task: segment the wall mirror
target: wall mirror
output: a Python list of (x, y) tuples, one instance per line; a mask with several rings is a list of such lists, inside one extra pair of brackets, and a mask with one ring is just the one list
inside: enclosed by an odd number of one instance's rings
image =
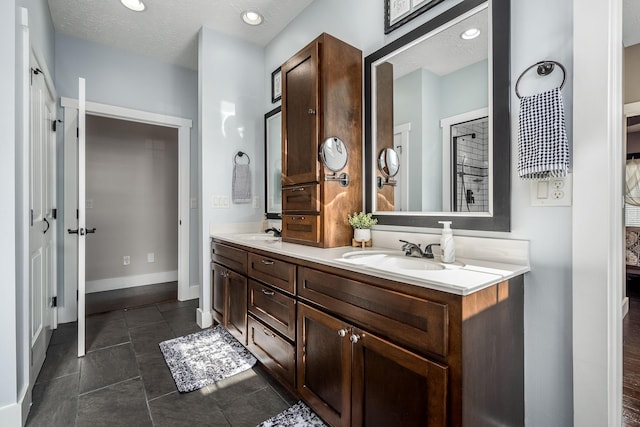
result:
[(281, 108), (280, 106), (265, 114), (265, 173), (266, 177), (265, 182), (265, 214), (268, 219), (280, 219), (282, 211), (281, 194), (281, 171), (282, 167), (281, 152), (282, 148), (281, 135)]
[[(380, 224), (422, 227), (438, 227), (437, 221), (450, 220), (457, 229), (501, 231), (510, 231), (510, 173), (509, 64), (510, 0), (463, 0), (445, 12), (365, 58), (365, 190), (366, 210), (374, 213)], [(393, 180), (395, 185), (378, 185), (386, 178), (378, 166), (380, 153), (392, 148), (398, 155), (398, 173)]]

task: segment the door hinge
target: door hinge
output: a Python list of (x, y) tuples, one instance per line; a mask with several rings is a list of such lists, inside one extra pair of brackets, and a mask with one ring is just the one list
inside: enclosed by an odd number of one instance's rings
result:
[(76, 290), (76, 299), (78, 302), (79, 298), (79, 292), (80, 291)]
[(55, 297), (52, 297), (51, 302), (51, 307), (57, 307), (57, 296), (53, 296)]
[(34, 212), (32, 208), (30, 211), (30, 226), (33, 226)]
[(56, 208), (52, 208), (52, 217), (53, 219), (57, 219), (57, 210)]
[(43, 72), (38, 68), (31, 68), (30, 80), (31, 78), (30, 85), (34, 84), (33, 83), (33, 76), (34, 74), (37, 75)]
[(77, 128), (77, 136), (79, 139), (79, 128)]
[(79, 209), (76, 209), (76, 219), (79, 219)]

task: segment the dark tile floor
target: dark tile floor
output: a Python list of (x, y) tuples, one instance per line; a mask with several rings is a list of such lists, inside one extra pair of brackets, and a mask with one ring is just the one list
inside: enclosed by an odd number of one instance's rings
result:
[(291, 396), (268, 377), (259, 365), (253, 369), (191, 393), (179, 393), (157, 344), (162, 341), (201, 330), (195, 322), (196, 300), (184, 302), (171, 301), (123, 310), (112, 311), (87, 317), (86, 356), (77, 359), (77, 327), (76, 323), (62, 324), (54, 331), (44, 364), (33, 391), (33, 402), (27, 423), (28, 427), (107, 426), (254, 426), (284, 410), (296, 401)]

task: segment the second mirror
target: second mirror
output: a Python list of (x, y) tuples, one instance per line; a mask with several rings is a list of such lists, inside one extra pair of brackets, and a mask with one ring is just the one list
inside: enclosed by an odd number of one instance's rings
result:
[(348, 153), (345, 145), (343, 141), (336, 137), (328, 137), (322, 144), (320, 148), (320, 157), (325, 167), (334, 172), (339, 172), (346, 166), (348, 159)]

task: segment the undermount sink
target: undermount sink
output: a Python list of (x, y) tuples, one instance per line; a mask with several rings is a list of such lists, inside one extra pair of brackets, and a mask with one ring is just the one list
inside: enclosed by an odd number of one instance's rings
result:
[(371, 268), (390, 272), (406, 270), (419, 271), (435, 271), (460, 268), (465, 265), (459, 262), (451, 263), (442, 263), (437, 259), (433, 259), (413, 257), (406, 256), (402, 251), (355, 251), (346, 253), (342, 256), (342, 260), (349, 263), (366, 266)]
[(256, 233), (254, 234), (245, 234), (239, 235), (240, 238), (244, 240), (257, 241), (280, 241), (280, 237), (275, 237), (271, 234), (261, 233)]

